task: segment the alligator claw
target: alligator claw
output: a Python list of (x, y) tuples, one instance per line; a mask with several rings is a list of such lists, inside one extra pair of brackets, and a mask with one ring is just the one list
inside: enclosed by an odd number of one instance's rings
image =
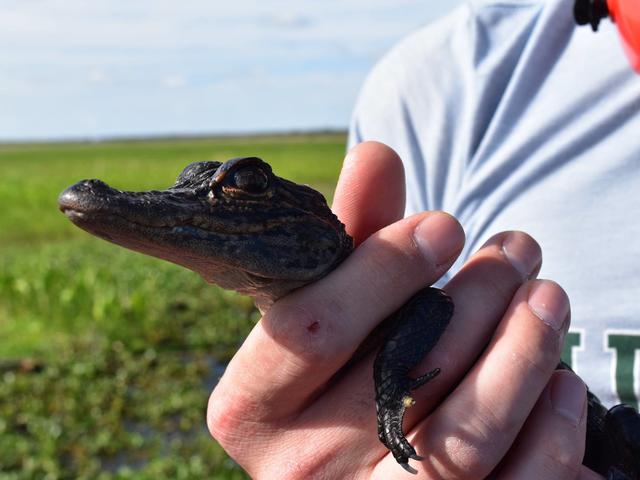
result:
[(414, 379), (409, 387), (411, 391), (415, 390), (423, 385), (427, 383), (434, 378), (441, 372), (441, 368), (437, 368), (415, 379)]
[(415, 468), (411, 467), (408, 463), (400, 463), (400, 464), (404, 470), (411, 474), (416, 475), (418, 472)]

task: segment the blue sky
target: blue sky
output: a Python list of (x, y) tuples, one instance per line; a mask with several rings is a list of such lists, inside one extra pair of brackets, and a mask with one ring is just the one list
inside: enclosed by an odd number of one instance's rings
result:
[(202, 0), (173, 1), (157, 0), (0, 0), (0, 140), (83, 138), (96, 139), (107, 137), (174, 134), (233, 133), (346, 127), (358, 91), (369, 69), (382, 54), (401, 37), (453, 9), (462, 0), (308, 0), (236, 1)]

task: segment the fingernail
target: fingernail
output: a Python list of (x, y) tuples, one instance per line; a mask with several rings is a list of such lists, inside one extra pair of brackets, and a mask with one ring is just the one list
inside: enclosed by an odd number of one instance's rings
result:
[(446, 263), (460, 252), (464, 244), (464, 233), (459, 224), (448, 215), (443, 213), (434, 213), (429, 215), (418, 224), (414, 231), (414, 237), (417, 244), (422, 252), (436, 267)]
[(523, 279), (530, 279), (539, 267), (542, 260), (541, 249), (526, 235), (519, 232), (511, 232), (505, 238), (502, 245), (502, 250), (505, 256), (511, 264), (521, 275)]
[(560, 332), (569, 318), (570, 306), (566, 294), (553, 282), (541, 280), (534, 283), (529, 292), (528, 303), (533, 313), (545, 323), (555, 330)]
[(577, 426), (584, 415), (586, 399), (586, 386), (582, 380), (575, 374), (563, 371), (554, 373), (550, 390), (550, 397), (552, 406), (554, 411), (572, 423)]

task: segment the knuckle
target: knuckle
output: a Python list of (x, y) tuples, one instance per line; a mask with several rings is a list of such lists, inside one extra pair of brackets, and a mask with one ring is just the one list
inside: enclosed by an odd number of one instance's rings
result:
[(438, 454), (438, 451), (433, 453), (431, 462), (438, 464), (437, 470), (439, 478), (456, 479), (466, 479), (471, 478), (472, 474), (476, 478), (484, 478), (495, 466), (494, 462), (490, 462), (487, 456), (482, 454), (482, 452), (475, 443), (472, 443), (460, 436), (454, 435), (446, 439), (443, 451)]
[(206, 416), (207, 427), (212, 437), (226, 450), (230, 453), (238, 446), (243, 444), (255, 432), (258, 427), (258, 422), (252, 421), (248, 418), (247, 412), (255, 411), (250, 400), (239, 395), (235, 395), (225, 394), (222, 388), (217, 387), (212, 393), (209, 399)]
[(233, 412), (229, 412), (229, 404), (222, 399), (216, 388), (212, 393), (209, 399), (206, 416), (207, 427), (212, 437), (218, 441), (223, 446), (229, 436), (236, 430), (237, 424), (237, 417)]
[(478, 423), (471, 421), (458, 424), (447, 436), (445, 440), (433, 448), (430, 455), (432, 464), (440, 477), (449, 479), (483, 478), (496, 467), (499, 460), (497, 454), (505, 434), (491, 420)]
[[(269, 423), (264, 423), (249, 414), (253, 406), (250, 400), (241, 396), (223, 394), (216, 388), (210, 396), (206, 416), (207, 427), (212, 437), (225, 451), (234, 460), (253, 478), (269, 478), (258, 474), (268, 465), (277, 464), (278, 460), (278, 429)], [(265, 463), (264, 458), (269, 458), (273, 461)]]

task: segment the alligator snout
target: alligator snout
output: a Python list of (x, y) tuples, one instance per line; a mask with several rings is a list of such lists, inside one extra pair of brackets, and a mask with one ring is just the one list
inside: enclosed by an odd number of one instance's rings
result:
[(90, 179), (81, 181), (65, 189), (58, 197), (58, 207), (64, 214), (70, 211), (83, 212), (88, 210), (95, 206), (96, 201), (100, 201), (100, 199), (106, 197), (108, 193), (114, 190), (105, 183), (97, 179)]

